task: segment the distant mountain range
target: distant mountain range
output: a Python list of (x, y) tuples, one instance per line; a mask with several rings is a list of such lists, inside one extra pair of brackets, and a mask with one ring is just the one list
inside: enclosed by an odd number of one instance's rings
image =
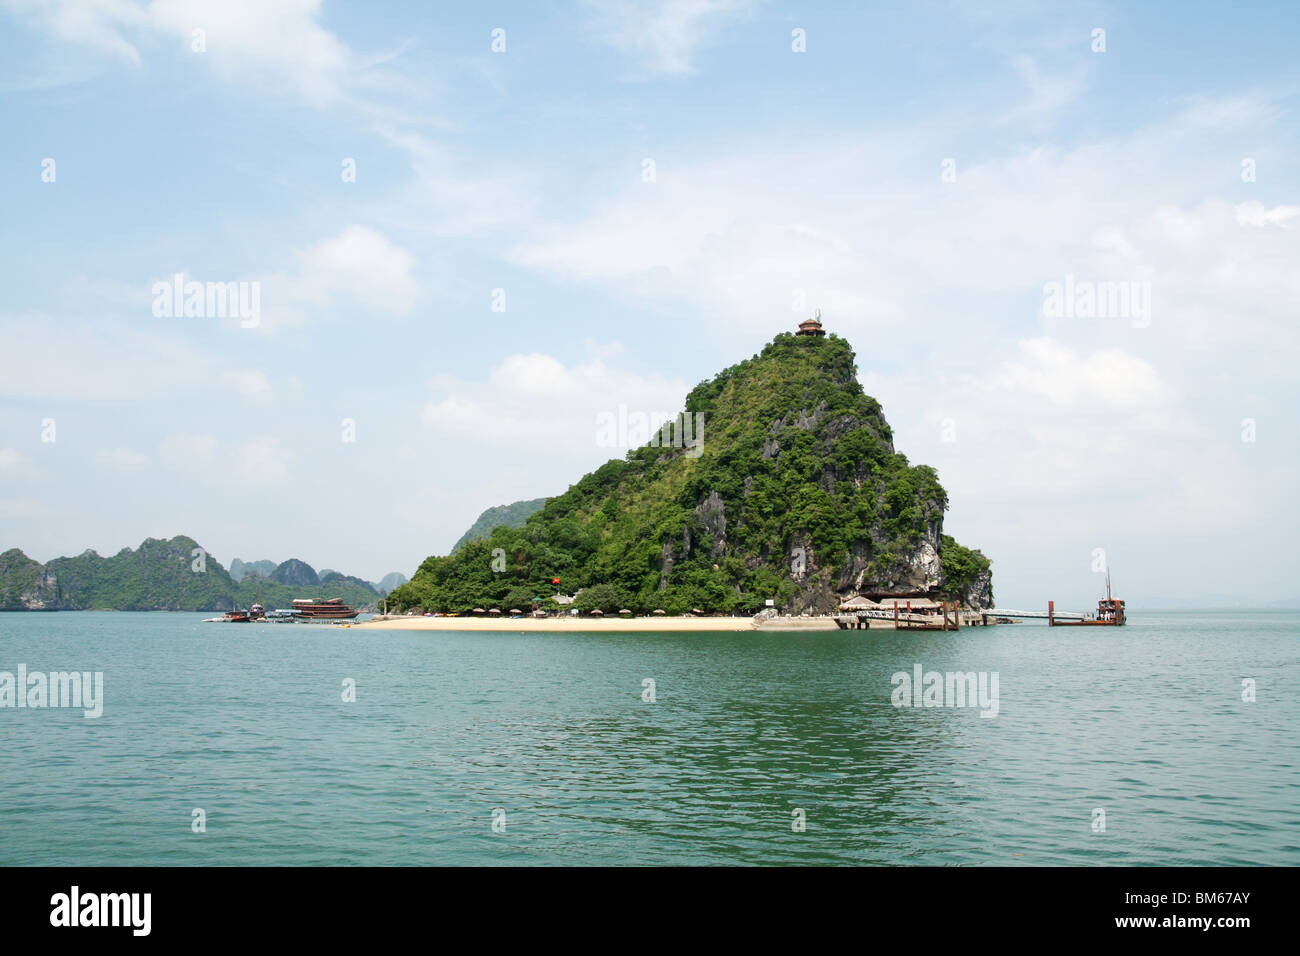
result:
[(75, 557), (57, 558), (43, 565), (16, 548), (0, 553), (0, 610), (160, 610), (193, 611), (226, 610), (259, 602), (269, 608), (288, 606), (295, 597), (339, 598), (363, 610), (374, 609), (381, 597), (407, 580), (402, 574), (393, 571), (377, 585), (333, 570), (318, 574), (309, 564), (293, 557), (285, 562), (232, 560), (230, 572), (188, 536), (177, 536), (169, 540), (147, 538), (136, 551), (126, 547), (112, 557), (104, 557), (90, 549)]
[(505, 527), (515, 529), (523, 527), (529, 517), (544, 508), (547, 498), (537, 498), (489, 508), (482, 513), (474, 523), (461, 537), (452, 548), (453, 553), (472, 541), (487, 539), (496, 527)]

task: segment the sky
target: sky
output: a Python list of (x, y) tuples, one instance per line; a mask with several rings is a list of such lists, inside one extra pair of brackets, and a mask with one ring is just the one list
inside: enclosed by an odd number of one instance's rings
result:
[[(855, 346), (862, 385), (882, 403), (900, 452), (937, 469), (951, 501), (944, 530), (992, 558), (999, 606), (1088, 605), (1099, 595), (1103, 563), (1129, 605), (1300, 597), (1295, 575), (1300, 217), (1297, 4), (951, 2), (807, 4), (730, 0), (440, 4), (248, 0), (0, 0), (0, 548), (17, 547), (39, 560), (187, 533), (220, 561), (296, 558), (373, 580), (446, 551), (485, 507), (558, 493), (612, 456), (601, 415), (679, 410), (686, 392), (820, 309), (826, 328)], [(242, 313), (205, 294), (216, 285), (245, 295)]]

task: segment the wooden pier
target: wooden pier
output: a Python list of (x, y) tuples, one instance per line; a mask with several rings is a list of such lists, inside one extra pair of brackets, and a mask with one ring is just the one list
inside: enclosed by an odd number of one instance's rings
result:
[(896, 600), (889, 603), (876, 603), (864, 598), (854, 598), (841, 605), (841, 613), (834, 619), (841, 630), (870, 628), (872, 620), (890, 624), (897, 630), (954, 631), (963, 626), (981, 626), (989, 623), (984, 612), (962, 610), (960, 602), (920, 598), (916, 600)]

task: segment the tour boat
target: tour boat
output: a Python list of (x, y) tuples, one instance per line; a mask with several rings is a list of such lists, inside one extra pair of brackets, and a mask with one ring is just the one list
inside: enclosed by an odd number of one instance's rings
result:
[(309, 621), (316, 620), (347, 620), (356, 618), (360, 611), (345, 604), (340, 597), (328, 600), (294, 599), (292, 603), (293, 607), (293, 613), (296, 619)]
[(1112, 598), (1109, 571), (1106, 573), (1106, 597), (1098, 601), (1098, 609), (1095, 617), (1081, 620), (1058, 620), (1055, 616), (1054, 602), (1050, 600), (1048, 614), (1049, 626), (1123, 626), (1126, 620), (1124, 600)]

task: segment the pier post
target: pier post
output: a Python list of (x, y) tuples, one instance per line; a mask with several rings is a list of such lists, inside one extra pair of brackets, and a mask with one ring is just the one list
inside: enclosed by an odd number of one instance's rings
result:
[(1049, 600), (1048, 605), (1048, 613), (1049, 627), (1054, 626), (1054, 601)]

